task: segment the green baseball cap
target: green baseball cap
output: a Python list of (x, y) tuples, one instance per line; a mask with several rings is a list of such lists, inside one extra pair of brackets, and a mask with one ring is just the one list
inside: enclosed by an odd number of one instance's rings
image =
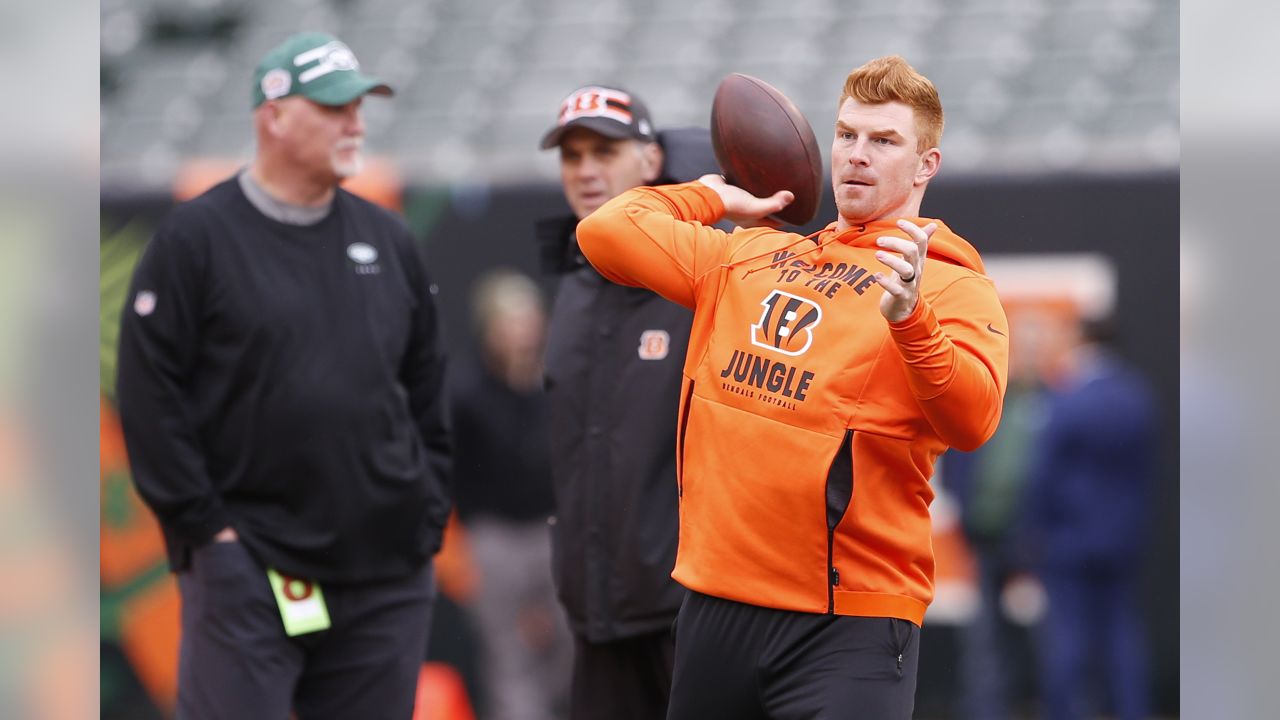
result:
[(335, 37), (325, 33), (300, 33), (291, 36), (265, 55), (255, 70), (253, 90), (253, 108), (261, 105), (265, 100), (300, 95), (320, 104), (334, 106), (344, 105), (368, 93), (389, 96), (393, 94), (392, 88), (381, 81), (360, 72), (358, 61), (349, 47)]

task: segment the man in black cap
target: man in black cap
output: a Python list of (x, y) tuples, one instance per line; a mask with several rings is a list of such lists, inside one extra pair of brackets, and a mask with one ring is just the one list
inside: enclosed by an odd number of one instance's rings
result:
[(614, 87), (588, 86), (575, 91), (562, 102), (557, 122), (541, 140), (542, 149), (559, 148), (562, 185), (573, 215), (541, 222), (537, 229), (544, 271), (556, 281), (556, 295), (550, 315), (545, 364), (550, 417), (552, 471), (557, 505), (553, 534), (553, 566), (559, 594), (575, 638), (570, 717), (574, 720), (605, 718), (648, 720), (665, 717), (674, 655), (672, 625), (685, 591), (669, 577), (674, 565), (678, 521), (675, 438), (682, 365), (691, 325), (691, 312), (649, 291), (615, 285), (599, 275), (578, 250), (574, 232), (577, 222), (618, 194), (630, 188), (715, 171), (708, 131), (686, 128), (657, 134), (644, 104), (632, 94)]
[(257, 150), (249, 167), (195, 199), (176, 206), (159, 228), (136, 269), (121, 329), (117, 383), (121, 418), (137, 490), (159, 519), (183, 600), (177, 718), (407, 718), (411, 716), (434, 595), (431, 557), (438, 548), (449, 507), (449, 444), (442, 413), (443, 358), (438, 350), (433, 291), (411, 234), (400, 218), (339, 188), (340, 181), (360, 171), (364, 127), (359, 106), (367, 93), (390, 95), (390, 87), (362, 73), (349, 47), (329, 34), (295, 34), (267, 55), (256, 70), (253, 97)]

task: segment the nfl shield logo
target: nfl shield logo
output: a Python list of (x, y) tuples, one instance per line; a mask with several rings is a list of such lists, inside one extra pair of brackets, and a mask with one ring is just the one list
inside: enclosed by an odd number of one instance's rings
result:
[(137, 314), (144, 317), (150, 315), (154, 310), (156, 306), (156, 296), (154, 292), (149, 290), (143, 290), (136, 295), (133, 307)]

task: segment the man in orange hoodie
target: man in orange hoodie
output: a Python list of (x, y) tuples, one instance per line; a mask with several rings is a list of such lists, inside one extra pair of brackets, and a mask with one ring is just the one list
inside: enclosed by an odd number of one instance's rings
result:
[(849, 74), (840, 101), (832, 146), (832, 180), (839, 217), (812, 237), (761, 227), (726, 233), (710, 226), (724, 217), (746, 226), (778, 211), (794, 198), (787, 190), (759, 199), (712, 174), (682, 185), (631, 189), (580, 222), (576, 236), (585, 255), (609, 280), (648, 288), (695, 311), (685, 364), (677, 442), (680, 537), (674, 578), (691, 591), (677, 618), (677, 648), (668, 718), (909, 718), (913, 709), (920, 625), (933, 594), (929, 480), (937, 457), (949, 447), (973, 450), (993, 434), (1000, 417), (1007, 370), (1007, 321), (977, 251), (940, 221), (917, 217), (925, 189), (940, 167), (941, 105), (934, 85), (895, 55), (871, 61)]

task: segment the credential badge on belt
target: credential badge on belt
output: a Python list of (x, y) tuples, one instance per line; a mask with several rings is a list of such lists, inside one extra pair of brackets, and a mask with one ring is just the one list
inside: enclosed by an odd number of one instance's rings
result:
[(312, 580), (301, 579), (281, 574), (272, 568), (267, 568), (267, 574), (280, 611), (286, 634), (291, 637), (327, 629), (330, 627), (330, 619), (321, 589), (318, 583)]

